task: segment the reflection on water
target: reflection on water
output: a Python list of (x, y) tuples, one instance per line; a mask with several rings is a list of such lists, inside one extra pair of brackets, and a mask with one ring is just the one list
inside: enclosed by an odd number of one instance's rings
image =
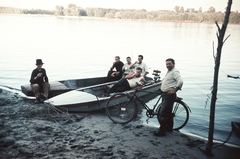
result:
[[(211, 88), (213, 84), (214, 63), (213, 54), (213, 40), (215, 51), (217, 46), (217, 41), (216, 34), (217, 28), (215, 24), (191, 23), (154, 22), (123, 20), (92, 19), (82, 18), (61, 18), (48, 16), (10, 15), (0, 15), (0, 41), (1, 45), (0, 50), (0, 84), (18, 88), (23, 84), (28, 84), (31, 72), (35, 67), (35, 59), (42, 58), (50, 80), (53, 81), (58, 80), (105, 76), (114, 61), (114, 56), (119, 55), (124, 63), (127, 56), (132, 56), (132, 61), (136, 61), (139, 54), (144, 56), (144, 61), (150, 69), (150, 72), (155, 69), (162, 70), (162, 79), (166, 73), (165, 62), (166, 58), (171, 57), (176, 60), (176, 67), (180, 72), (184, 81), (183, 90), (177, 94), (189, 105), (192, 111), (188, 124), (181, 130), (186, 132), (196, 134), (204, 137), (208, 137), (209, 114), (211, 95)], [(226, 75), (240, 76), (240, 56), (239, 52), (240, 48), (240, 25), (235, 25), (229, 24), (225, 35), (232, 34), (223, 45), (219, 76), (218, 93), (216, 105), (215, 128), (214, 139), (225, 140), (228, 134), (231, 130), (231, 121), (235, 121), (240, 122), (239, 114), (240, 104), (239, 93), (240, 95), (239, 79), (228, 79)], [(152, 119), (149, 124), (158, 126), (157, 119)], [(153, 105), (157, 97), (152, 100), (148, 101), (148, 105)], [(231, 138), (230, 142), (238, 141), (235, 138)]]

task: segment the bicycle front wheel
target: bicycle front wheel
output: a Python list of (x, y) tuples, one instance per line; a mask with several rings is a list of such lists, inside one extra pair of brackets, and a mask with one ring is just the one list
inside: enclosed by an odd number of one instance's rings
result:
[(131, 100), (131, 96), (127, 94), (123, 93), (117, 93), (110, 97), (110, 98), (107, 102), (106, 109), (106, 113), (110, 119), (111, 120), (115, 123), (125, 124), (133, 120), (137, 115), (138, 110), (135, 100), (132, 98)]

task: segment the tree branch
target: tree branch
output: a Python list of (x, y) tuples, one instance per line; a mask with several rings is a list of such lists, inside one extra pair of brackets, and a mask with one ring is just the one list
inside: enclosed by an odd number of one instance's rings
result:
[(224, 39), (223, 43), (230, 37), (230, 33), (225, 40)]
[(215, 23), (217, 25), (218, 31), (219, 33), (221, 30), (216, 20)]

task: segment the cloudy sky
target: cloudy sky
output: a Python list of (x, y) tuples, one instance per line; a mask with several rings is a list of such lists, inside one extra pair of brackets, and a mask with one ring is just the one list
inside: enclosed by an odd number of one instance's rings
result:
[[(213, 6), (216, 10), (217, 11), (224, 11), (227, 4), (228, 0), (0, 0), (0, 6), (16, 7), (21, 8), (32, 9), (30, 8), (37, 9), (42, 9), (55, 10), (56, 5), (60, 5), (66, 8), (68, 4), (72, 3), (84, 8), (89, 7), (109, 8), (124, 9), (145, 9), (149, 11), (154, 10), (163, 10), (161, 9), (170, 10), (174, 10), (175, 5), (176, 6), (182, 6), (186, 9), (187, 8), (193, 8), (197, 10), (201, 7), (202, 7), (203, 11), (205, 11), (209, 9), (209, 7)], [(240, 0), (233, 0), (232, 9), (232, 11), (236, 11), (236, 10), (240, 11)]]

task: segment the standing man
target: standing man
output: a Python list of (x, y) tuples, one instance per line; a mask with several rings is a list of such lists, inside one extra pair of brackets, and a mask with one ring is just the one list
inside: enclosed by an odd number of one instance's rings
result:
[[(119, 56), (115, 56), (115, 62), (114, 60), (113, 64), (110, 69), (107, 76), (107, 82), (115, 81), (121, 79), (123, 74), (122, 68), (124, 64), (122, 64), (124, 63), (120, 61), (120, 57)], [(113, 71), (114, 67), (116, 70), (117, 71)]]
[(134, 68), (130, 68), (132, 64), (131, 59), (131, 57), (127, 57), (126, 59), (127, 63), (125, 63), (122, 69), (123, 71), (124, 76), (128, 75), (129, 73), (134, 72)]
[(169, 58), (167, 59), (166, 60), (166, 66), (168, 70), (168, 71), (161, 85), (162, 97), (162, 104), (160, 112), (160, 126), (159, 131), (154, 133), (155, 136), (163, 136), (165, 135), (165, 131), (167, 131), (171, 132), (173, 127), (173, 121), (172, 110), (174, 102), (176, 98), (176, 92), (182, 88), (183, 82), (182, 77), (181, 79), (180, 73), (175, 67), (175, 63), (174, 59), (170, 58)]
[(146, 81), (146, 76), (149, 72), (148, 73), (148, 68), (146, 64), (142, 62), (143, 60), (143, 56), (142, 55), (138, 55), (138, 61), (136, 61), (136, 62), (132, 64), (130, 68), (136, 67), (134, 68), (140, 67), (142, 70), (142, 74)]
[[(30, 79), (31, 87), (34, 93), (36, 98), (35, 103), (42, 103), (48, 96), (49, 91), (50, 87), (49, 83), (48, 82), (48, 78), (46, 72), (46, 70), (41, 66), (44, 64), (41, 59), (37, 59), (36, 62), (37, 68), (32, 71), (31, 77)], [(43, 96), (41, 96), (41, 93), (43, 93)]]

